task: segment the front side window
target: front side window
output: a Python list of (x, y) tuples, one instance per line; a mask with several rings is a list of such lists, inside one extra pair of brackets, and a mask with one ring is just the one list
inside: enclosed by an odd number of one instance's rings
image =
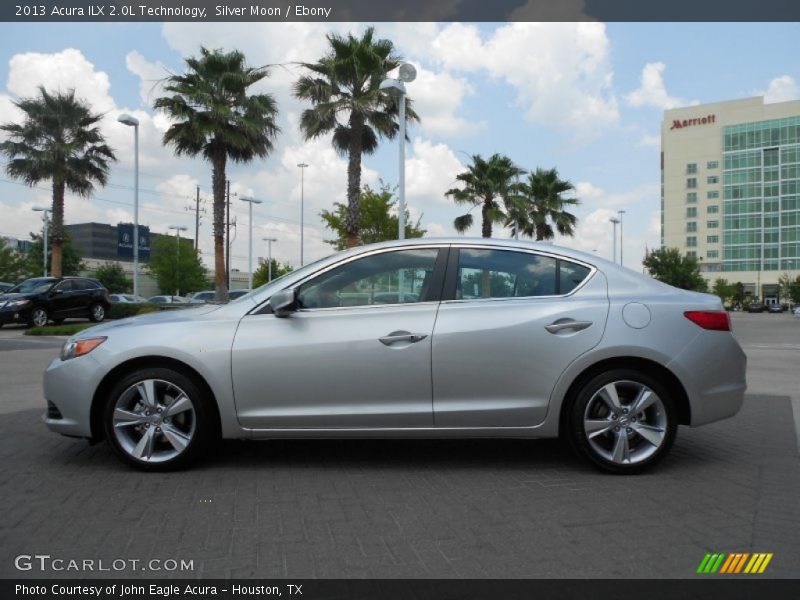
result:
[(504, 250), (460, 249), (456, 284), (456, 299), (514, 298), (519, 297), (551, 296), (569, 293), (579, 285), (590, 273), (590, 268), (573, 262), (536, 254)]
[(298, 287), (298, 306), (302, 309), (331, 308), (424, 302), (437, 296), (431, 285), (438, 249), (409, 249), (382, 253), (354, 260), (324, 273)]

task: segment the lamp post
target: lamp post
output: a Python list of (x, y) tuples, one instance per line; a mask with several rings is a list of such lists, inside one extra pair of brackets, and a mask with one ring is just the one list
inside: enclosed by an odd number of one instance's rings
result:
[(268, 282), (271, 282), (272, 278), (272, 264), (271, 266), (272, 259), (272, 255), (271, 246), (272, 242), (278, 242), (277, 238), (269, 237), (265, 237), (261, 239), (268, 242)]
[(180, 271), (179, 259), (180, 257), (180, 232), (188, 229), (184, 226), (173, 225), (168, 228), (176, 230), (176, 242), (177, 246), (176, 261), (176, 296), (180, 295), (179, 277)]
[(623, 243), (623, 219), (622, 215), (627, 212), (624, 210), (617, 210), (619, 217), (618, 217), (620, 228), (620, 237), (619, 235), (620, 243), (620, 265), (623, 266), (623, 250), (624, 252)]
[(253, 284), (253, 270), (252, 266), (253, 244), (253, 204), (261, 204), (263, 201), (252, 198), (241, 197), (240, 199), (249, 204), (249, 228), (248, 251), (248, 288), (252, 290)]
[(48, 244), (48, 229), (49, 219), (47, 214), (51, 212), (51, 208), (39, 207), (33, 207), (32, 210), (36, 212), (43, 212), (43, 221), (44, 225), (43, 232), (43, 276), (47, 277), (48, 270), (47, 266)]
[(134, 220), (133, 243), (133, 292), (134, 296), (138, 296), (139, 234), (138, 229), (139, 225), (138, 216), (139, 192), (139, 120), (132, 116), (127, 114), (121, 114), (118, 118), (118, 122), (134, 128), (134, 141), (135, 145), (134, 152)]
[(608, 220), (613, 224), (613, 262), (616, 262), (616, 242), (617, 238), (616, 233), (616, 227), (620, 220), (616, 217), (612, 217)]
[(297, 167), (301, 169), (301, 205), (300, 238), (300, 266), (304, 266), (304, 169), (310, 166), (306, 162), (297, 163)]
[(398, 190), (399, 199), (398, 206), (398, 239), (405, 239), (405, 151), (406, 129), (406, 89), (404, 84), (414, 81), (417, 75), (415, 67), (408, 63), (404, 63), (399, 66), (398, 79), (386, 79), (380, 85), (380, 90), (390, 94), (397, 95), (399, 108), (398, 112), (399, 138), (399, 154), (398, 175), (399, 179)]

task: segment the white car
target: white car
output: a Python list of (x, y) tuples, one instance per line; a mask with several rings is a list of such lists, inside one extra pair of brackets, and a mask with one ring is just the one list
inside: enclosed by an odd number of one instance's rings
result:
[(180, 296), (170, 295), (157, 295), (151, 297), (147, 299), (147, 302), (157, 304), (185, 304), (190, 302), (185, 298)]

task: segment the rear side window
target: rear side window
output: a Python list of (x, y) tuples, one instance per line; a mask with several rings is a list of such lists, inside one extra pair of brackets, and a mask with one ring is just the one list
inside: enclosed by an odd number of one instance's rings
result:
[(588, 276), (590, 272), (589, 268), (583, 265), (564, 260), (560, 260), (560, 294), (568, 294), (581, 284)]
[(460, 249), (456, 282), (456, 299), (466, 300), (473, 299), (552, 296), (567, 294), (574, 290), (590, 273), (590, 268), (573, 262), (533, 253), (504, 250), (470, 249)]

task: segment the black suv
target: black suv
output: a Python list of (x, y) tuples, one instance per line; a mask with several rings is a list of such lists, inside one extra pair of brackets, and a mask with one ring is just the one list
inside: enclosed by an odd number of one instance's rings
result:
[(87, 318), (94, 322), (103, 321), (109, 308), (108, 292), (97, 280), (80, 277), (41, 277), (26, 280), (0, 295), (0, 325), (8, 323), (26, 323), (32, 326), (44, 326), (50, 319), (59, 325), (65, 318)]

